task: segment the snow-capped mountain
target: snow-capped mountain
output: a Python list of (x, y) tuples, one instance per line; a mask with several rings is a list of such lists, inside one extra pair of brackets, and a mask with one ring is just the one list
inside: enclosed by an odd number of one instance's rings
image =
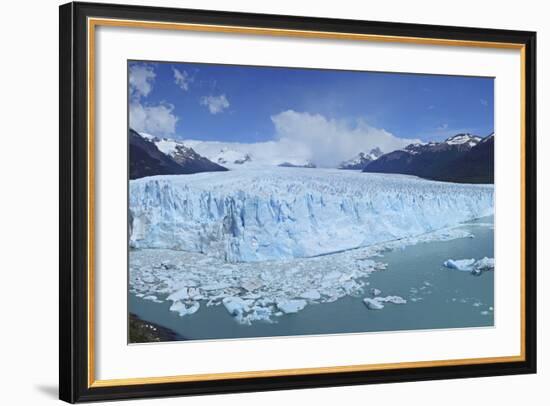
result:
[[(286, 140), (273, 140), (250, 143), (215, 141), (186, 139), (181, 141), (166, 140), (162, 141), (155, 140), (160, 149), (164, 150), (162, 143), (182, 143), (187, 147), (191, 148), (199, 154), (213, 162), (223, 166), (231, 170), (252, 169), (271, 167), (287, 167), (316, 168), (325, 167), (315, 159), (315, 151), (306, 145)], [(383, 152), (377, 147), (367, 152), (360, 152), (356, 157), (341, 163), (340, 169), (362, 169), (365, 164), (381, 156)]]
[(381, 156), (375, 161), (368, 163), (363, 171), (368, 172), (411, 174), (429, 179), (468, 183), (492, 183), (494, 167), (493, 162), (493, 134), (483, 138), (470, 134), (457, 134), (441, 142), (436, 142), (411, 144), (403, 149), (394, 151)]
[(360, 170), (364, 169), (366, 165), (382, 156), (383, 154), (379, 147), (371, 149), (369, 153), (360, 152), (359, 154), (352, 158), (348, 160), (343, 162), (339, 165), (339, 169)]
[(170, 157), (179, 164), (185, 167), (192, 168), (197, 172), (215, 171), (226, 170), (227, 169), (199, 154), (192, 148), (184, 144), (184, 142), (165, 138), (160, 139), (156, 137), (153, 141), (159, 150)]
[(222, 147), (218, 152), (214, 154), (210, 153), (210, 159), (219, 164), (224, 165), (241, 165), (247, 163), (252, 162), (252, 153), (244, 151), (239, 151), (226, 147)]
[(472, 185), (436, 182), (410, 177), (349, 172), (343, 177), (341, 169), (312, 169), (271, 167), (262, 169), (197, 174), (186, 176), (167, 176), (139, 179), (130, 183), (129, 207), (132, 219), (130, 241), (132, 248), (162, 248), (198, 252), (230, 262), (248, 262), (317, 256), (422, 234), (493, 213), (493, 185)]
[(461, 133), (463, 134), (458, 134), (449, 138), (445, 141), (446, 144), (451, 145), (461, 145), (466, 144), (471, 147), (472, 147), (478, 144), (482, 139), (481, 137), (467, 133)]
[(481, 139), (479, 142), (479, 144), (491, 143), (494, 142), (494, 133), (492, 133), (486, 137)]
[(191, 147), (200, 154), (217, 163), (233, 170), (278, 166), (282, 164), (287, 164), (295, 166), (307, 166), (310, 161), (310, 155), (308, 150), (287, 146), (280, 142), (272, 141), (268, 141), (253, 143), (226, 142), (216, 141), (188, 140), (184, 140), (185, 145)]
[(310, 161), (308, 161), (304, 164), (295, 164), (288, 162), (284, 162), (278, 165), (280, 167), (299, 168), (308, 168), (312, 169), (316, 168), (316, 165)]
[(210, 161), (206, 158), (198, 154), (191, 148), (184, 145), (183, 143), (167, 139), (162, 139), (146, 134), (141, 134), (131, 129), (129, 131), (129, 141), (130, 179), (135, 179), (148, 176), (171, 174), (187, 174), (212, 171), (226, 171), (227, 169)]

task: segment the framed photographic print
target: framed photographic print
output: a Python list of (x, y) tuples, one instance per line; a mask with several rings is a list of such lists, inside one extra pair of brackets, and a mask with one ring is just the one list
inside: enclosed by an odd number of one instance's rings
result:
[(69, 2), (60, 7), (60, 399), (70, 402), (298, 388), (528, 373), (536, 372), (536, 274), (535, 33), (530, 32)]

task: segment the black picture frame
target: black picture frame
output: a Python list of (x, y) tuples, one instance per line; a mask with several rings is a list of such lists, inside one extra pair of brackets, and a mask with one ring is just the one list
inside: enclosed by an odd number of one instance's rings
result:
[[(60, 31), (59, 35), (60, 63), (60, 100), (59, 113), (60, 135), (60, 204), (59, 299), (60, 333), (59, 350), (60, 355), (59, 398), (70, 403), (77, 402), (137, 398), (258, 391), (473, 377), (536, 373), (536, 32), (363, 21), (166, 8), (86, 3), (76, 2), (60, 6)], [(88, 342), (89, 338), (88, 299), (89, 289), (87, 275), (88, 259), (88, 220), (87, 213), (89, 201), (87, 170), (87, 128), (88, 124), (87, 91), (88, 58), (87, 51), (87, 21), (88, 17), (201, 24), (340, 33), (363, 34), (385, 36), (517, 44), (522, 46), (525, 60), (524, 69), (524, 197), (524, 270), (524, 359), (512, 362), (479, 363), (363, 371), (279, 376), (105, 386), (90, 386)]]

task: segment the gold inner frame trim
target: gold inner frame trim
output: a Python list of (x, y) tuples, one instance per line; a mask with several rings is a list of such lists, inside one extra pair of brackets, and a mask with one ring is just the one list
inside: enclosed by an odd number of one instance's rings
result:
[[(258, 378), (352, 372), (387, 370), (402, 368), (416, 368), (521, 362), (526, 360), (525, 335), (525, 165), (526, 124), (525, 67), (526, 60), (525, 45), (516, 43), (476, 41), (381, 35), (299, 30), (217, 25), (177, 23), (97, 18), (88, 18), (88, 50), (88, 196), (88, 271), (87, 276), (88, 292), (88, 388), (94, 388), (133, 385), (154, 384), (231, 379)], [(95, 380), (95, 319), (94, 315), (95, 299), (95, 254), (94, 248), (95, 234), (94, 201), (95, 189), (95, 30), (97, 26), (121, 27), (238, 34), (323, 39), (331, 39), (439, 46), (453, 46), (519, 50), (521, 69), (520, 79), (521, 87), (520, 118), (521, 156), (520, 160), (521, 168), (521, 223), (520, 315), (520, 354), (510, 356), (388, 363), (304, 368), (198, 374), (153, 377)]]

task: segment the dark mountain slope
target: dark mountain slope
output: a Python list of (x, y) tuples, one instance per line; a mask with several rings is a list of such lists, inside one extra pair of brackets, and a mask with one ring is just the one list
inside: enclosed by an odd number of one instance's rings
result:
[(130, 129), (129, 132), (129, 175), (130, 179), (135, 179), (148, 176), (168, 174), (180, 174), (189, 173), (185, 169), (172, 159), (164, 154), (151, 142), (145, 139), (134, 130)]
[(143, 137), (133, 129), (129, 129), (129, 176), (131, 180), (148, 176), (161, 175), (188, 174), (210, 171), (223, 171), (227, 169), (210, 161), (196, 153), (193, 149), (179, 146), (174, 157), (165, 154), (158, 149), (155, 143)]
[(470, 183), (494, 183), (494, 135), (489, 135), (462, 157), (450, 163), (446, 169), (445, 179), (440, 179), (455, 182), (462, 182), (466, 180)]
[(492, 134), (484, 139), (468, 134), (459, 134), (439, 143), (419, 144), (411, 144), (404, 149), (391, 152), (382, 156), (368, 164), (363, 171), (365, 172), (409, 174), (429, 179), (462, 183), (492, 183), (494, 178), (493, 139)]

